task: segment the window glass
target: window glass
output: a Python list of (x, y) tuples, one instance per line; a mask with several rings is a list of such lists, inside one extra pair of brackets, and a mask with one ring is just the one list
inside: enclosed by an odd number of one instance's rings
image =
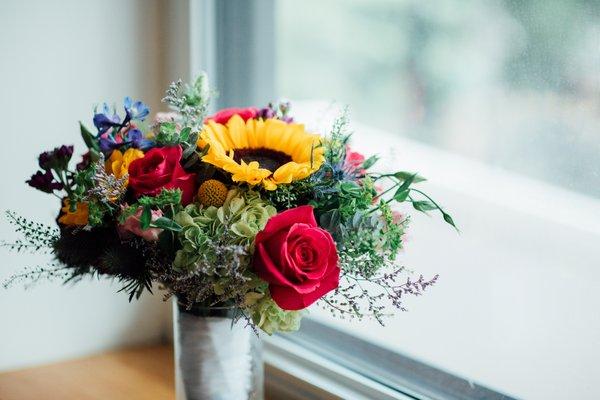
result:
[(350, 105), (354, 119), (520, 173), (596, 197), (600, 195), (600, 2), (583, 0), (473, 1), (449, 0), (431, 1), (409, 0), (306, 0), (277, 2), (277, 91), (293, 99), (331, 99)]

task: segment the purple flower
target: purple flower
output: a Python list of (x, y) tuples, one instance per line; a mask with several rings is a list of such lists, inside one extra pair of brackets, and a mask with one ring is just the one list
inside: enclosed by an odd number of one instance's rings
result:
[(127, 132), (127, 143), (131, 143), (132, 147), (139, 148), (139, 149), (146, 150), (152, 147), (154, 143), (150, 140), (145, 138), (142, 132), (138, 129), (132, 129)]
[(101, 113), (96, 113), (93, 118), (93, 122), (101, 135), (108, 130), (113, 127), (121, 127), (121, 122), (120, 117), (113, 111), (111, 116), (111, 111), (106, 103), (103, 104), (103, 109)]
[(50, 170), (44, 171), (46, 172), (38, 171), (28, 180), (26, 182), (30, 186), (34, 188), (47, 193), (51, 193), (55, 190), (60, 190), (64, 188), (63, 184), (54, 180), (54, 177)]
[(154, 146), (154, 142), (145, 138), (143, 133), (132, 124), (131, 124), (128, 129), (123, 129), (114, 136), (110, 130), (100, 136), (99, 141), (100, 148), (104, 153), (108, 153), (115, 149), (127, 146), (146, 150)]
[(116, 137), (112, 135), (110, 131), (104, 133), (100, 135), (99, 140), (99, 145), (101, 152), (108, 153), (117, 148), (123, 145), (123, 139), (119, 136)]
[(287, 123), (293, 123), (293, 117), (288, 116), (291, 106), (290, 102), (285, 102), (279, 102), (275, 107), (272, 102), (268, 104), (268, 106), (263, 108), (258, 111), (257, 115), (259, 118), (266, 119), (275, 118)]
[(266, 119), (274, 118), (276, 115), (275, 111), (272, 108), (270, 104), (268, 105), (270, 106), (261, 109), (259, 110), (258, 115), (259, 118)]

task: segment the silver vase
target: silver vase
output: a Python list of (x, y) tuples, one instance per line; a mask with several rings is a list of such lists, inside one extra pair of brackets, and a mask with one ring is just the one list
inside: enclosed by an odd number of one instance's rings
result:
[(264, 400), (262, 350), (261, 343), (255, 332), (249, 327), (243, 319), (233, 325), (232, 310), (225, 308), (195, 308), (188, 310), (179, 305), (176, 298), (173, 302), (176, 400)]

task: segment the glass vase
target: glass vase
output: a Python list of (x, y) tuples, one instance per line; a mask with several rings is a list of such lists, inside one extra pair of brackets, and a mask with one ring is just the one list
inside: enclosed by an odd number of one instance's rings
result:
[(233, 323), (233, 310), (229, 308), (217, 307), (210, 308), (194, 307), (189, 311), (174, 299), (173, 304), (176, 400), (264, 400), (263, 381), (262, 347), (259, 337), (243, 319)]

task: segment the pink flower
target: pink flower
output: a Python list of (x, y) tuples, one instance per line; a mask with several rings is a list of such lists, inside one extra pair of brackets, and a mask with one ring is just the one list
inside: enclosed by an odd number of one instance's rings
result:
[[(403, 223), (406, 219), (406, 215), (398, 211), (394, 210), (392, 211), (393, 223), (395, 224), (399, 224)], [(410, 237), (405, 231), (401, 237), (402, 243), (406, 243), (406, 242), (410, 241)]]
[[(159, 228), (149, 228), (145, 230), (142, 230), (140, 220), (143, 210), (141, 206), (135, 214), (127, 218), (124, 223), (118, 226), (118, 231), (120, 236), (125, 238), (134, 234), (148, 241), (157, 241), (159, 234), (164, 230)], [(162, 210), (152, 210), (152, 222), (163, 216)]]
[(246, 108), (225, 108), (210, 116), (205, 119), (205, 123), (211, 120), (219, 124), (225, 124), (235, 115), (239, 115), (245, 122), (246, 120), (256, 118), (259, 110), (254, 107), (248, 107)]
[(394, 224), (398, 224), (402, 222), (405, 218), (403, 214), (401, 212), (394, 210), (393, 212), (392, 210), (393, 222)]
[(365, 160), (365, 156), (360, 153), (352, 151), (348, 145), (346, 148), (346, 156), (344, 162), (344, 169), (349, 172), (350, 172), (359, 176), (363, 176), (367, 173), (365, 169), (361, 168)]

